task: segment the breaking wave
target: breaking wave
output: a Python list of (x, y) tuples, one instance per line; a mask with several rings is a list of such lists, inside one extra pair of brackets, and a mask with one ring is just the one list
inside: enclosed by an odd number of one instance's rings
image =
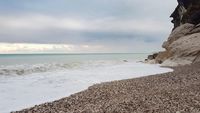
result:
[(26, 75), (34, 73), (41, 73), (50, 71), (65, 70), (82, 69), (89, 69), (99, 67), (109, 66), (119, 64), (126, 63), (122, 61), (121, 62), (111, 61), (89, 61), (87, 62), (80, 62), (64, 63), (55, 63), (39, 64), (23, 64), (19, 65), (5, 66), (0, 66), (0, 75)]

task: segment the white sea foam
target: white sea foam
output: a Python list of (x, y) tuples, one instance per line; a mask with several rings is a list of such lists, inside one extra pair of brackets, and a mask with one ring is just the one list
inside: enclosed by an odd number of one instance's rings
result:
[[(9, 75), (13, 75), (13, 72), (9, 73), (5, 76), (0, 76), (0, 113), (6, 113), (11, 111), (18, 110), (38, 104), (51, 101), (65, 97), (77, 92), (81, 91), (96, 83), (99, 83), (109, 81), (125, 79), (138, 77), (155, 74), (168, 72), (173, 71), (172, 69), (164, 68), (159, 67), (159, 65), (153, 65), (131, 62), (117, 62), (99, 61), (94, 62), (89, 62), (69, 64), (50, 64), (38, 65), (28, 66), (30, 65), (17, 66), (6, 68), (7, 70), (22, 70), (25, 72), (19, 76), (14, 72), (15, 76), (7, 76)], [(37, 68), (34, 67), (45, 68), (44, 71), (29, 71)], [(63, 69), (63, 65), (68, 65), (65, 67)], [(1, 67), (2, 69), (6, 67)]]
[(58, 63), (53, 63), (35, 64), (20, 64), (5, 66), (0, 66), (0, 75), (6, 76), (5, 75), (11, 76), (16, 75), (28, 75), (34, 73), (39, 73), (51, 71), (66, 70), (79, 69), (84, 68), (96, 68), (96, 67), (112, 65), (116, 64), (123, 63), (123, 61), (107, 61), (99, 60), (97, 61), (88, 61), (76, 62)]

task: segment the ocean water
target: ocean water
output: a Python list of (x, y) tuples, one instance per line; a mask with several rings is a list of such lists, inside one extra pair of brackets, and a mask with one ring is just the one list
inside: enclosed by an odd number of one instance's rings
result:
[(90, 86), (94, 84), (104, 82), (116, 80), (127, 79), (132, 78), (173, 71), (172, 69), (164, 68), (159, 67), (159, 65), (150, 65), (137, 62), (146, 58), (148, 54), (134, 54), (130, 53), (128, 54), (26, 54), (20, 54), (0, 55), (0, 113), (7, 113), (11, 111), (19, 110), (24, 108), (29, 107), (46, 102), (54, 101), (54, 100), (62, 98), (86, 89)]

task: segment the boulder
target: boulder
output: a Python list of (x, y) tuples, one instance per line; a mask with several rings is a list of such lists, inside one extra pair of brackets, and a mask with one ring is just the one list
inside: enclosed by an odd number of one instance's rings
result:
[(156, 57), (158, 56), (158, 53), (154, 53), (153, 55), (149, 55), (148, 58), (148, 60), (152, 60), (157, 58)]

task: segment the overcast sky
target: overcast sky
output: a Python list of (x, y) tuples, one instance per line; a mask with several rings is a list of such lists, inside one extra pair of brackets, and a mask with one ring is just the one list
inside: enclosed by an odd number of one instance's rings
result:
[(165, 0), (167, 1), (159, 0), (0, 0), (0, 53), (20, 53), (43, 52), (73, 53), (108, 52), (151, 52), (161, 50), (161, 46), (164, 40), (166, 40), (173, 26), (170, 22), (169, 16), (177, 5), (176, 0)]

